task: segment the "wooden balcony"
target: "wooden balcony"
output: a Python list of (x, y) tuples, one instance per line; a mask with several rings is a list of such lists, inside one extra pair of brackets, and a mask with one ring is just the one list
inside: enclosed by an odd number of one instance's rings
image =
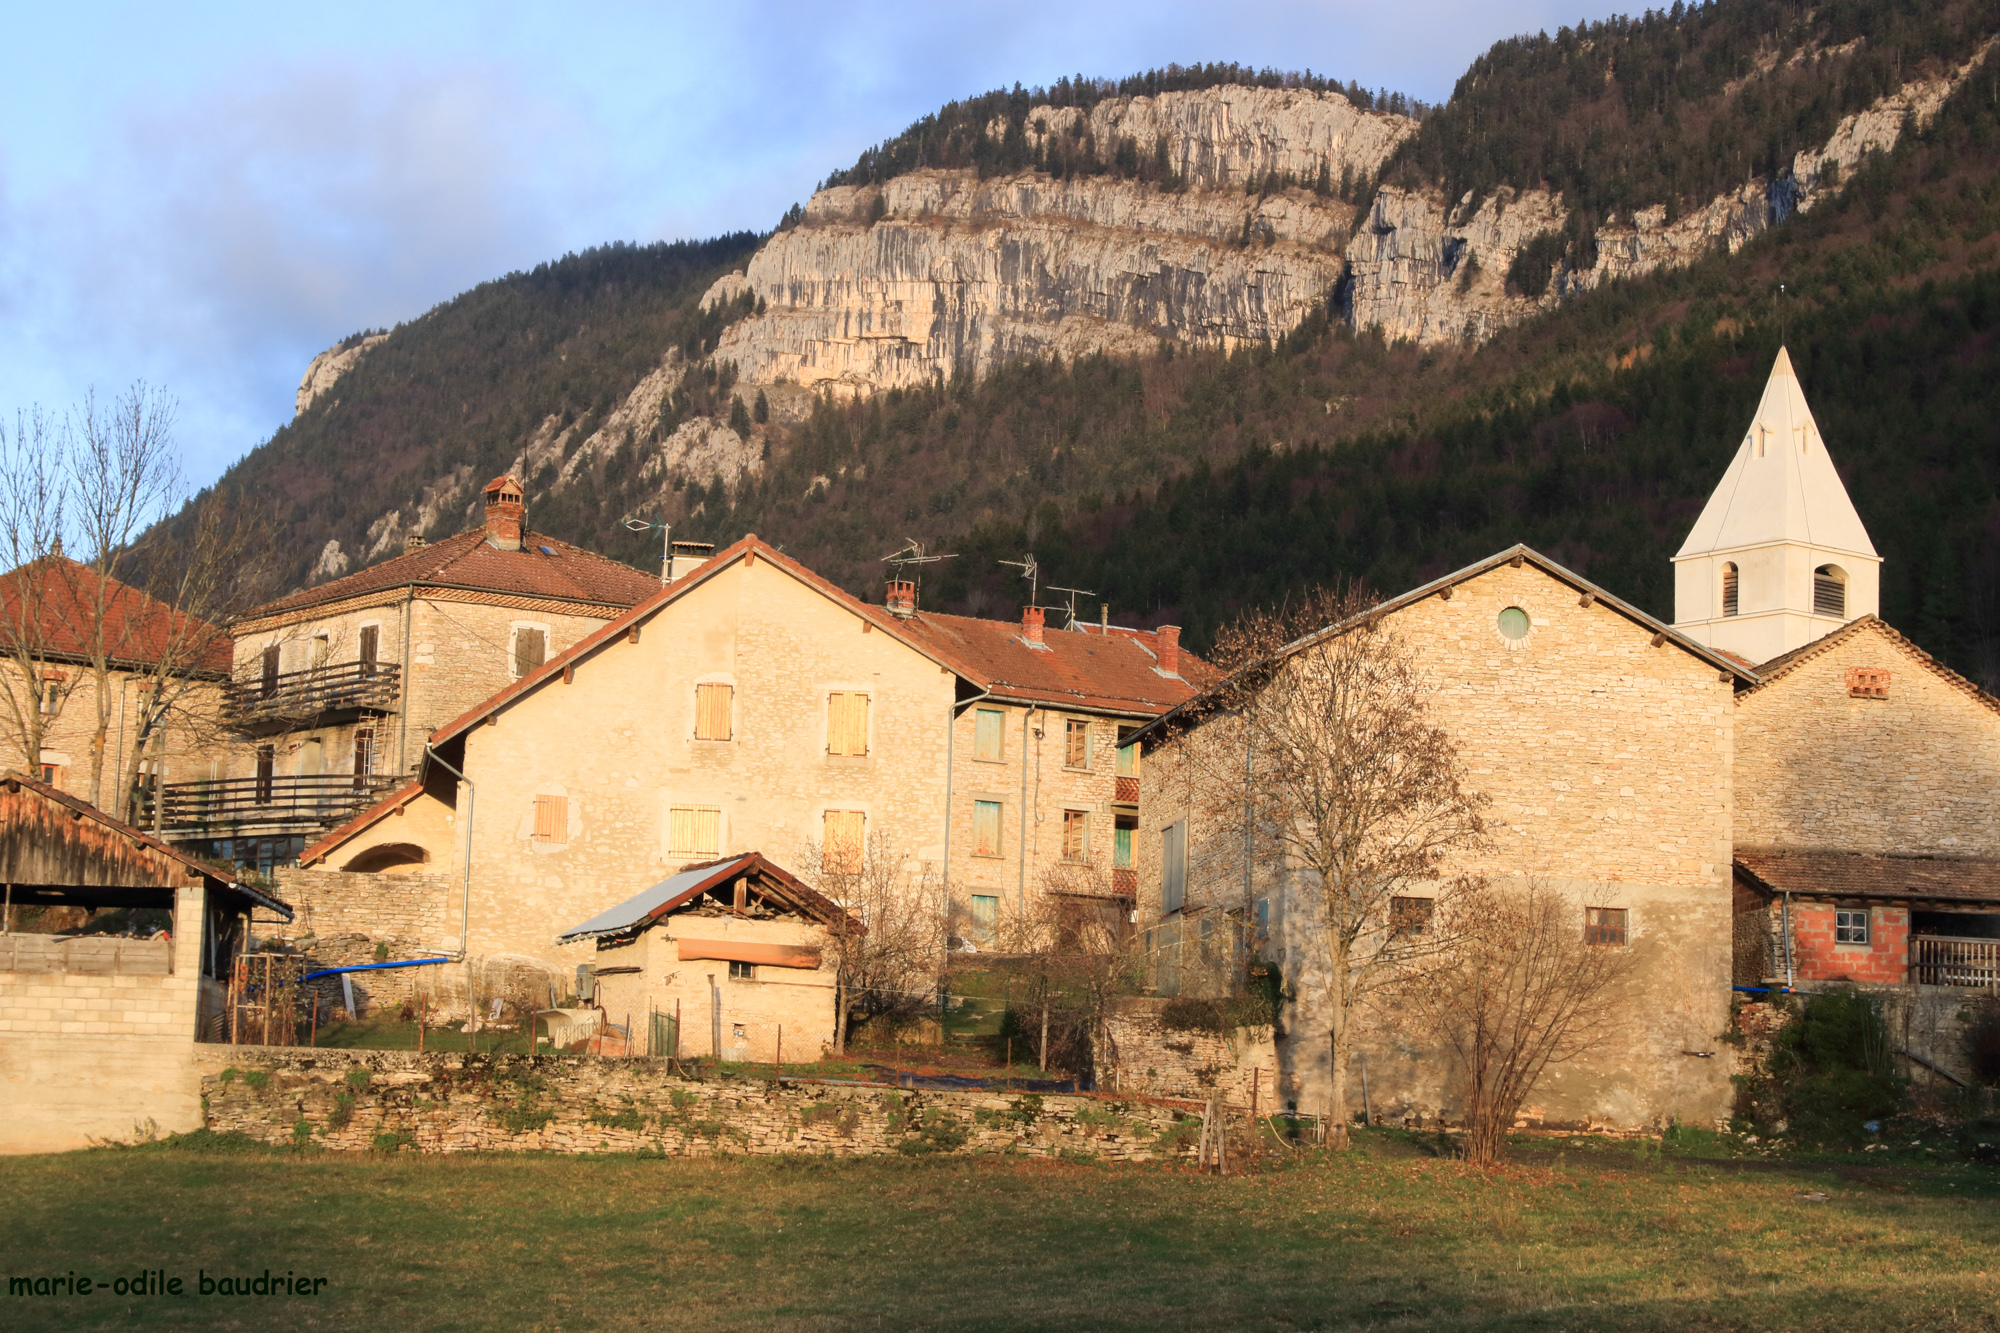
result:
[(254, 674), (227, 682), (223, 687), (222, 716), (226, 725), (243, 732), (283, 731), (297, 725), (322, 722), (341, 714), (384, 713), (394, 711), (399, 695), (400, 669), (396, 664), (356, 661), (291, 672), (268, 675)]
[(2000, 940), (1916, 935), (1909, 939), (1909, 977), (1912, 982), (1928, 985), (2000, 989)]
[[(394, 777), (328, 774), (308, 776), (279, 776), (169, 783), (161, 791), (160, 827), (165, 835), (179, 839), (226, 837), (250, 834), (308, 833), (331, 828), (376, 802), (396, 783)], [(150, 794), (142, 794), (142, 825), (152, 828), (153, 816)]]

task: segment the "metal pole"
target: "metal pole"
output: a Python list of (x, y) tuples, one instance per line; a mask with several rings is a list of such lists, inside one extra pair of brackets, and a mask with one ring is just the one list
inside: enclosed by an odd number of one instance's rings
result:
[(1786, 975), (1786, 985), (1789, 991), (1794, 985), (1794, 973), (1791, 924), (1790, 919), (1790, 891), (1786, 890), (1783, 898), (1781, 919)]

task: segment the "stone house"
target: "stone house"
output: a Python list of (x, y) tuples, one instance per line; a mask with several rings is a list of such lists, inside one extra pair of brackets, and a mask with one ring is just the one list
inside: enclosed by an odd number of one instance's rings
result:
[(764, 857), (754, 852), (683, 870), (563, 933), (562, 943), (593, 942), (597, 951), (587, 984), (608, 1022), (626, 1028), (630, 1050), (653, 1055), (704, 1055), (723, 1060), (773, 1062), (789, 1044), (795, 1058), (814, 1059), (834, 1035), (838, 976), (836, 953), (827, 948), (829, 928), (838, 933), (846, 918), (837, 906)]
[[(1730, 935), (1733, 688), (1755, 680), (1746, 670), (1530, 549), (1516, 546), (1381, 604), (1379, 625), (1415, 648), (1434, 685), (1430, 715), (1454, 739), (1475, 787), (1487, 797), (1488, 846), (1457, 858), (1447, 873), (1483, 876), (1501, 886), (1536, 878), (1577, 897), (1579, 933), (1590, 915), (1607, 946), (1631, 950), (1634, 972), (1618, 1008), (1618, 1039), (1544, 1078), (1530, 1113), (1550, 1123), (1641, 1125), (1675, 1117), (1709, 1122), (1729, 1109), (1728, 1061), (1716, 1053), (1728, 1020)], [(1280, 1097), (1309, 1111), (1324, 1105), (1331, 1079), (1323, 952), (1305, 908), (1313, 888), (1282, 866), (1248, 864), (1241, 828), (1202, 816), (1171, 716), (1140, 734), (1150, 774), (1141, 794), (1138, 914), (1168, 986), (1214, 984), (1239, 966), (1245, 934), (1294, 994), (1276, 1048)], [(1452, 1102), (1446, 1061), (1398, 1022), (1392, 1000), (1365, 1010), (1347, 1055), (1350, 1090), (1368, 1080), (1378, 1116), (1431, 1116)]]
[[(261, 606), (236, 627), (233, 666), (220, 690), (226, 741), (198, 764), (177, 766), (164, 786), (160, 826), (167, 837), (207, 855), (264, 870), (291, 862), (304, 845), (377, 800), (415, 770), (427, 732), (549, 660), (660, 588), (659, 578), (530, 530), (519, 480), (507, 474), (484, 488), (484, 525), (429, 545), (414, 538), (399, 557)], [(381, 850), (378, 868), (421, 866), (421, 843), (402, 851)]]
[[(7, 886), (4, 928), (0, 930), (0, 1152), (51, 1151), (142, 1134), (192, 1131), (204, 1123), (196, 1042), (220, 1037), (232, 959), (248, 947), (253, 909), (286, 920), (289, 907), (52, 787), (16, 773), (0, 779), (0, 874)], [(15, 927), (22, 906), (155, 909), (170, 914), (166, 931), (146, 938), (23, 933)]]
[(689, 866), (752, 849), (810, 882), (832, 860), (864, 858), (900, 864), (912, 892), (932, 894), (962, 941), (976, 945), (1006, 911), (1033, 905), (1045, 891), (1077, 894), (1129, 919), (1139, 775), (1122, 736), (1192, 694), (1202, 664), (1179, 650), (1176, 629), (1141, 632), (1099, 624), (1047, 629), (1044, 608), (1028, 607), (1019, 622), (987, 621), (921, 611), (912, 584), (892, 581), (883, 604), (863, 603), (751, 535), (430, 735), (418, 776), (310, 846), (284, 883), (309, 914), (353, 880), (392, 854), (456, 873), (448, 935), (429, 947), (530, 959), (566, 978), (592, 951), (556, 940), (574, 924)]

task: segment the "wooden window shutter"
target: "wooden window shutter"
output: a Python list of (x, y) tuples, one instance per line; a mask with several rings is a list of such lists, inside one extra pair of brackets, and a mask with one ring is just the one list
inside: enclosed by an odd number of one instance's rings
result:
[(719, 854), (720, 807), (676, 806), (669, 810), (669, 855), (714, 857)]
[(266, 697), (276, 693), (281, 664), (282, 648), (280, 644), (274, 643), (269, 645), (263, 650), (261, 661), (260, 693)]
[(829, 695), (828, 732), (828, 754), (838, 756), (865, 756), (867, 752), (868, 712), (868, 695), (860, 692), (834, 692)]
[(732, 705), (733, 687), (727, 684), (711, 683), (696, 685), (696, 739), (726, 741), (732, 739)]
[(862, 867), (865, 826), (865, 814), (859, 811), (829, 811), (823, 815), (823, 874), (859, 874)]
[(565, 796), (551, 795), (537, 795), (535, 799), (534, 822), (534, 842), (567, 843), (567, 800)]
[(1186, 823), (1177, 823), (1163, 830), (1162, 857), (1162, 912), (1169, 913), (1180, 911), (1184, 905), (1186, 870), (1185, 839)]
[(543, 629), (522, 627), (515, 630), (515, 677), (523, 677), (544, 664), (546, 652), (546, 637)]
[(1002, 803), (997, 801), (975, 801), (973, 826), (975, 854), (984, 855), (1002, 855)]
[(1086, 769), (1090, 767), (1090, 724), (1086, 721), (1071, 719), (1065, 722), (1065, 766), (1073, 768)]
[(1004, 758), (1004, 713), (996, 709), (977, 709), (976, 713), (975, 732), (975, 757), (980, 760), (998, 761)]
[(1087, 835), (1088, 825), (1088, 813), (1083, 811), (1065, 810), (1063, 816), (1063, 859), (1072, 862), (1082, 862), (1087, 859), (1088, 847)]

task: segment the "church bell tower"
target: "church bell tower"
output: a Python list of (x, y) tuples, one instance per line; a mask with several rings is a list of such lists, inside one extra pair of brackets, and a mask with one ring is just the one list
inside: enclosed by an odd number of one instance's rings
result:
[(1863, 615), (1879, 614), (1879, 558), (1829, 457), (1786, 352), (1781, 348), (1746, 437), (1675, 558), (1675, 627), (1699, 643), (1761, 664), (1810, 642)]

